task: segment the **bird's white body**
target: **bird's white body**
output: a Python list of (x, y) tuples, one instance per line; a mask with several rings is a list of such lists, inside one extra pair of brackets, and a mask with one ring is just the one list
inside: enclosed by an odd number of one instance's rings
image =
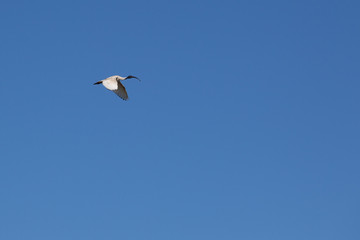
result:
[(131, 76), (131, 75), (125, 78), (117, 75), (115, 75), (95, 83), (93, 84), (98, 84), (102, 83), (104, 87), (112, 91), (124, 100), (128, 100), (128, 96), (125, 87), (119, 82), (130, 78), (135, 78), (139, 80), (137, 77)]

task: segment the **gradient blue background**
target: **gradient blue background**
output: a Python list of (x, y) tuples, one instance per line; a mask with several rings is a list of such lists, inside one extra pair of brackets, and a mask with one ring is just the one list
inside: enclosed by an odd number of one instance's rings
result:
[[(360, 1), (279, 1), (140, 1), (2, 1), (0, 7), (1, 55), (0, 108), (0, 239), (8, 240), (113, 239), (152, 239), (156, 240), (183, 239), (262, 239), (266, 240), (313, 239), (360, 239), (360, 93)], [(125, 83), (130, 99), (127, 103), (101, 86), (92, 86), (94, 82), (116, 74), (124, 76), (130, 74), (140, 77), (143, 81), (130, 80)]]

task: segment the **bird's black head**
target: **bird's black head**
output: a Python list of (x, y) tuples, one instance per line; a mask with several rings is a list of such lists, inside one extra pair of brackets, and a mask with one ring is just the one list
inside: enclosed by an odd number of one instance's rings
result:
[(128, 76), (124, 79), (129, 79), (134, 78), (140, 81), (142, 81), (140, 79), (134, 76), (130, 75)]

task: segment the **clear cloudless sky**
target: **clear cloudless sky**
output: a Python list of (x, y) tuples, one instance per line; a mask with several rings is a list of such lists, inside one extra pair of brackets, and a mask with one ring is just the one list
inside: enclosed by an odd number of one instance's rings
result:
[[(18, 1), (2, 0), (0, 8), (0, 240), (92, 240), (103, 239), (190, 240), (195, 239), (218, 240), (279, 240), (360, 239), (360, 44), (360, 1), (311, 0), (287, 1), (283, 0), (191, 1), (140, 0), (108, 1)], [(131, 75), (141, 78), (142, 83), (132, 79), (124, 82), (130, 99), (125, 101), (95, 82), (112, 75)]]

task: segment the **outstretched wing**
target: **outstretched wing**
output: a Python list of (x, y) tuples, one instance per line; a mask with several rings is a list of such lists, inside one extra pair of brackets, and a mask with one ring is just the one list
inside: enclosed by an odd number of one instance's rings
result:
[(118, 95), (118, 96), (124, 100), (127, 100), (128, 98), (128, 96), (125, 88), (118, 80), (117, 82), (117, 89), (113, 90), (112, 91)]

